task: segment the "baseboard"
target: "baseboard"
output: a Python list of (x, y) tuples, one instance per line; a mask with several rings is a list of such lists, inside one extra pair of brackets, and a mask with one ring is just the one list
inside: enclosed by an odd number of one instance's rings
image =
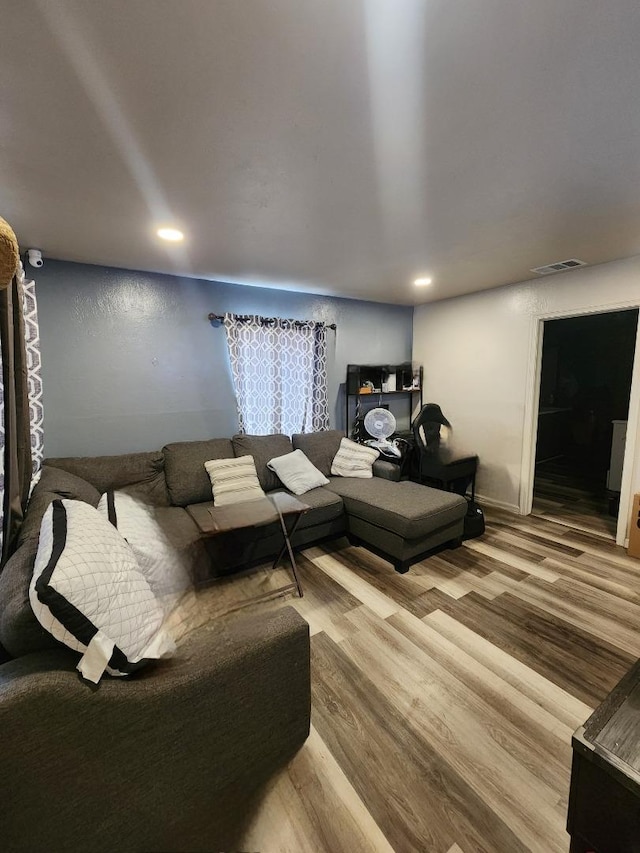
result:
[(505, 502), (479, 494), (476, 494), (476, 501), (482, 506), (492, 507), (499, 509), (518, 515), (521, 513), (518, 505)]

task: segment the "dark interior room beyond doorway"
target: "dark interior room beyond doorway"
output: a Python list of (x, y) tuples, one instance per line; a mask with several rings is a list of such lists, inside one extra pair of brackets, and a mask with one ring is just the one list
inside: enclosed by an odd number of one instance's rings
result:
[(552, 517), (569, 525), (615, 537), (623, 459), (639, 310), (632, 309), (545, 321), (544, 328), (533, 508), (534, 514)]

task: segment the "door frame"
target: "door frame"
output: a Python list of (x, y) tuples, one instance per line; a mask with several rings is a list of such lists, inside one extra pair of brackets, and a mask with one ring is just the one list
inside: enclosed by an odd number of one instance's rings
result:
[[(551, 320), (640, 309), (640, 301), (613, 303), (581, 309), (571, 309), (533, 315), (531, 319), (529, 365), (526, 384), (523, 449), (519, 498), (519, 511), (521, 515), (530, 515), (532, 511), (535, 473), (535, 457), (537, 441), (538, 415), (542, 362), (542, 350), (544, 322)], [(637, 454), (640, 450), (639, 436), (640, 428), (640, 315), (639, 311), (630, 393), (627, 430), (616, 535), (616, 544), (626, 546), (631, 505), (633, 472)]]

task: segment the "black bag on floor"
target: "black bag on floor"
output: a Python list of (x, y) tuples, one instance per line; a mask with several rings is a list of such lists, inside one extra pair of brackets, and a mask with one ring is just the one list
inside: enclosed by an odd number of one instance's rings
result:
[(464, 526), (463, 539), (468, 539), (477, 537), (481, 535), (485, 532), (485, 524), (483, 511), (475, 501), (468, 500), (468, 504), (467, 513), (464, 520)]

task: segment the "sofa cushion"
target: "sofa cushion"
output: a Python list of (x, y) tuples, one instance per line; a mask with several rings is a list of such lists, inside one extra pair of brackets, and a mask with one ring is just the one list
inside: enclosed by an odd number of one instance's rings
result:
[(53, 648), (59, 648), (59, 644), (50, 633), (43, 628), (34, 615), (29, 598), (29, 588), (38, 545), (38, 535), (26, 540), (14, 553), (6, 563), (0, 574), (0, 642), (13, 658)]
[(341, 497), (334, 492), (324, 487), (319, 487), (305, 493), (299, 500), (312, 508), (307, 512), (302, 515), (298, 524), (297, 530), (304, 529), (316, 525), (331, 521), (344, 513), (344, 506)]
[(293, 449), (300, 449), (315, 466), (328, 478), (331, 473), (331, 464), (340, 447), (340, 443), (345, 434), (338, 430), (328, 430), (305, 434), (293, 434), (292, 439)]
[(257, 477), (255, 464), (252, 456), (247, 455), (230, 459), (211, 460), (205, 463), (205, 468), (211, 480), (214, 503), (217, 507), (250, 501), (258, 500), (265, 497)]
[(286, 488), (296, 495), (301, 495), (320, 486), (328, 484), (329, 480), (311, 462), (301, 450), (294, 450), (293, 452), (271, 459), (268, 464), (269, 469), (274, 471)]
[(253, 456), (260, 485), (266, 492), (278, 488), (282, 488), (282, 484), (277, 475), (268, 468), (268, 463), (272, 458), (291, 453), (293, 449), (291, 440), (288, 436), (281, 434), (258, 436), (242, 434), (236, 434), (232, 439), (234, 452), (237, 457), (248, 455)]
[(344, 515), (344, 504), (340, 496), (324, 487), (320, 487), (307, 492), (301, 500), (312, 508), (311, 510), (303, 515), (297, 529), (304, 529), (312, 526), (326, 523)]
[(57, 499), (48, 508), (43, 520), (30, 590), (30, 600), (37, 618), (60, 642), (83, 654), (77, 667), (85, 678), (97, 684), (105, 670), (114, 675), (128, 675), (151, 659), (163, 657), (175, 650), (174, 642), (163, 629), (163, 613), (127, 542), (99, 511), (83, 502)]
[(395, 533), (407, 539), (414, 539), (425, 536), (442, 527), (450, 525), (463, 518), (467, 510), (467, 501), (461, 496), (408, 481), (394, 482), (377, 477), (368, 480), (334, 477), (326, 488), (341, 496), (348, 514)]
[(170, 443), (163, 448), (166, 482), (171, 502), (174, 506), (184, 507), (190, 504), (211, 500), (211, 483), (204, 466), (205, 461), (235, 457), (231, 440), (227, 438), (206, 440)]
[(108, 456), (53, 458), (45, 460), (44, 464), (65, 470), (88, 481), (102, 494), (110, 490), (124, 490), (153, 505), (168, 506), (169, 502), (164, 472), (164, 457), (161, 451), (154, 451)]
[(44, 465), (41, 470), (39, 479), (34, 488), (28, 504), (27, 512), (18, 534), (18, 545), (29, 539), (38, 539), (42, 517), (52, 500), (59, 498), (63, 498), (83, 501), (96, 507), (100, 499), (100, 494), (96, 488), (88, 482), (80, 477), (61, 469)]
[(380, 477), (388, 480), (397, 481), (401, 481), (402, 465), (400, 464), (392, 462), (378, 458), (373, 464), (372, 470), (374, 477)]

